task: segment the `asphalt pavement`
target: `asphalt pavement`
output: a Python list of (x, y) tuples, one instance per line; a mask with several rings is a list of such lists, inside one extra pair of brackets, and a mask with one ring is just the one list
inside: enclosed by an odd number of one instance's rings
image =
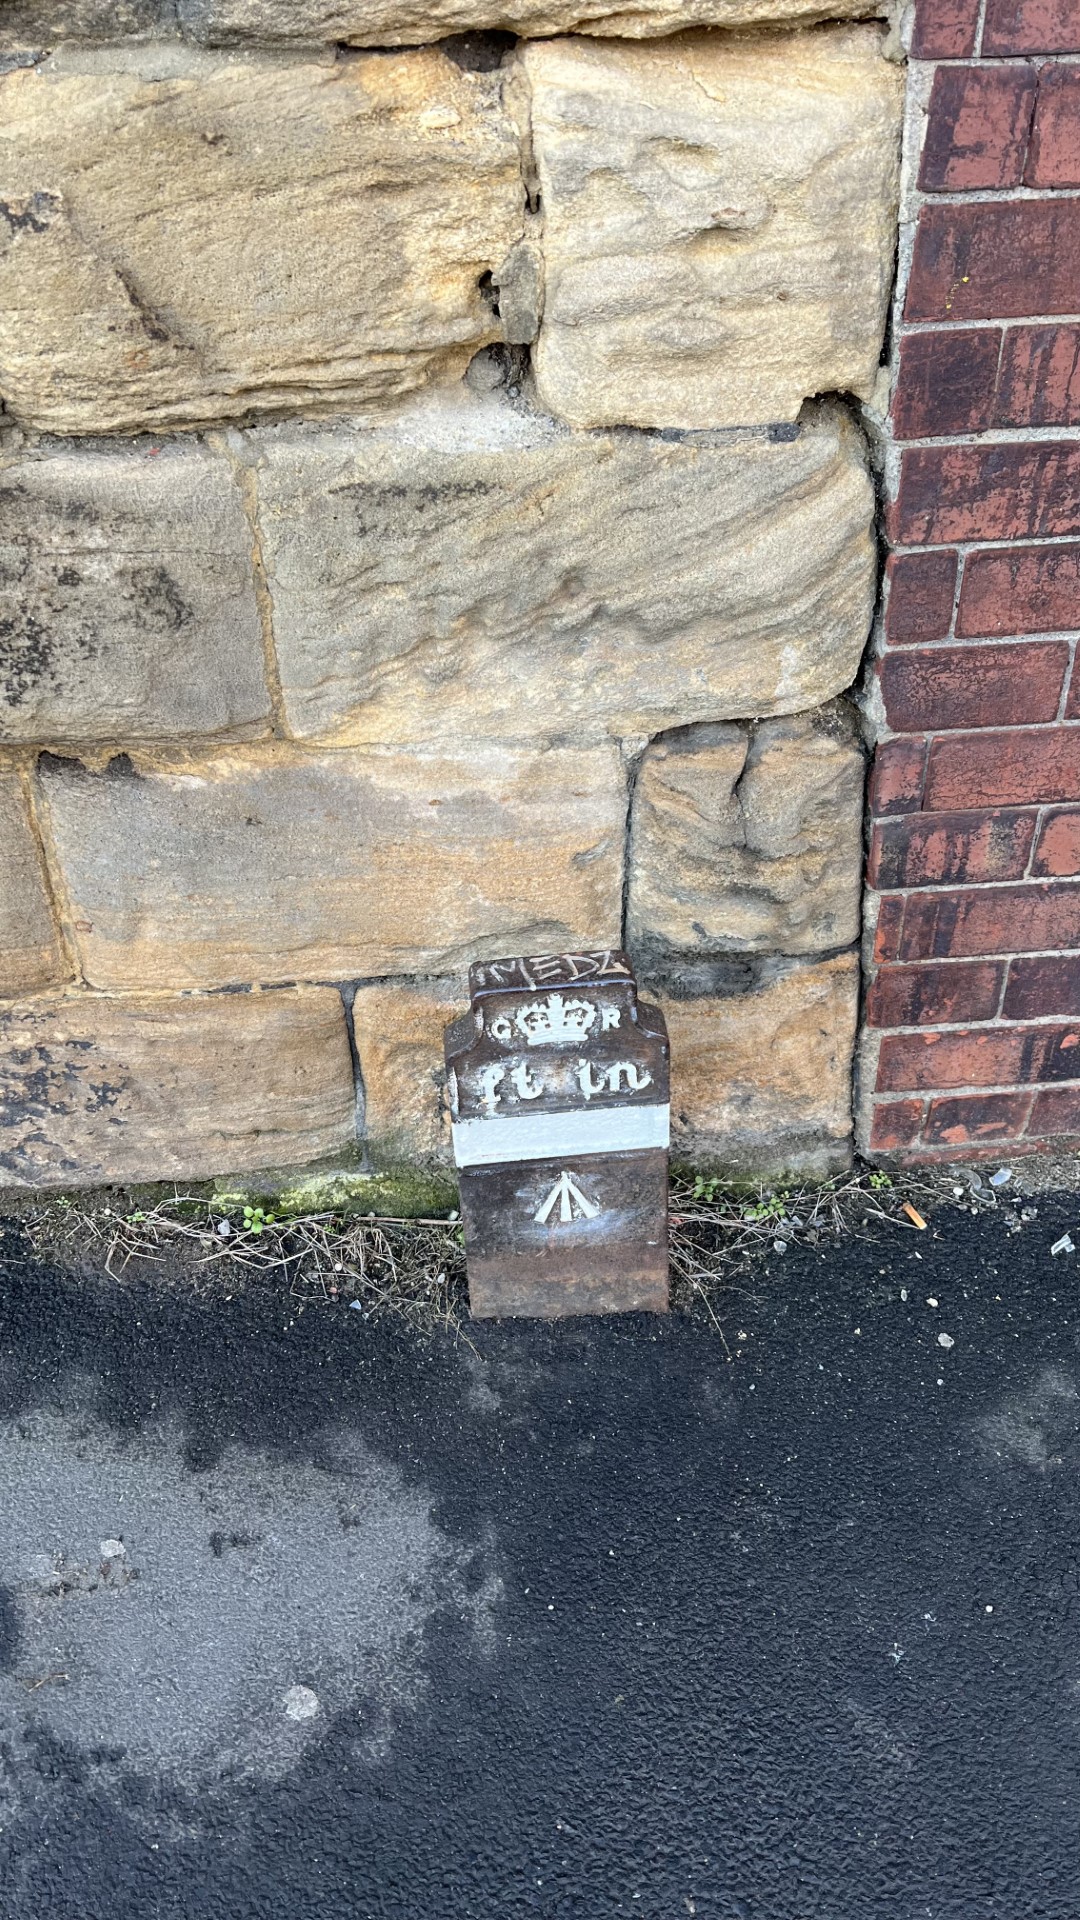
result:
[(309, 1307), (265, 1292), (203, 1302), (175, 1288), (69, 1276), (30, 1263), (13, 1227), (0, 1271), (0, 1916), (23, 1920), (622, 1920), (1076, 1920), (1080, 1912), (1080, 1255), (1048, 1251), (1065, 1228), (1080, 1226), (1080, 1197), (1043, 1195), (1023, 1232), (1009, 1234), (1004, 1213), (939, 1212), (928, 1231), (789, 1251), (721, 1305), (725, 1345), (707, 1321), (681, 1317), (473, 1325), (466, 1340), (369, 1323), (344, 1305)]

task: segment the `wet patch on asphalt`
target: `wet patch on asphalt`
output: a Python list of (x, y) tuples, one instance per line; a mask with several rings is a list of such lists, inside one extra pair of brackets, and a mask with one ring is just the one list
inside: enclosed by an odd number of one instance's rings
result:
[(1080, 1339), (1076, 1266), (1048, 1248), (1077, 1218), (1074, 1199), (1041, 1197), (1035, 1223), (1010, 1236), (1001, 1215), (938, 1214), (930, 1232), (789, 1253), (724, 1310), (732, 1363), (709, 1328), (681, 1319), (474, 1327), (469, 1345), (357, 1324), (361, 1316), (250, 1296), (202, 1304), (149, 1288), (75, 1283), (10, 1261), (0, 1311), (0, 1850), (5, 1920), (113, 1919), (464, 1920), (681, 1920), (1073, 1920), (1080, 1909)]

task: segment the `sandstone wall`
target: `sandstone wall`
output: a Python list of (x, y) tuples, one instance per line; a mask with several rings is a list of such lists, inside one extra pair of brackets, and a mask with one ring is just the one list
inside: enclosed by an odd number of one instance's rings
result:
[(875, 494), (857, 402), (874, 394), (894, 260), (901, 75), (869, 6), (781, 0), (491, 0), (56, 0), (7, 0), (0, 17), (0, 811), (0, 1185), (231, 1175), (359, 1156), (362, 1166), (446, 1160), (440, 1041), (475, 956), (627, 942), (672, 1028), (676, 1151), (745, 1170), (826, 1170), (849, 1154), (864, 763), (850, 702), (876, 600)]

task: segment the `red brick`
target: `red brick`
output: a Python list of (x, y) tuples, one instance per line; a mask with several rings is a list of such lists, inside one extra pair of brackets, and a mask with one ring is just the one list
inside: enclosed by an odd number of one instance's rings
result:
[(959, 735), (931, 743), (924, 802), (926, 808), (951, 809), (1080, 801), (1080, 727), (1061, 726), (1050, 728)]
[(1003, 1007), (1004, 1017), (1020, 1020), (1040, 1019), (1049, 1015), (1080, 1015), (1080, 954), (1076, 955), (1024, 957), (1011, 962)]
[(911, 51), (914, 59), (962, 58), (973, 53), (975, 49), (980, 0), (917, 0), (916, 16)]
[(954, 551), (937, 551), (926, 553), (891, 555), (887, 567), (889, 590), (885, 620), (886, 636), (891, 646), (945, 638), (951, 629), (958, 559)]
[(969, 555), (965, 566), (956, 623), (956, 634), (965, 637), (1075, 630), (1080, 624), (1080, 546), (1056, 546), (982, 550)]
[(926, 192), (1010, 188), (1021, 184), (1038, 83), (1034, 69), (1027, 64), (1008, 67), (941, 67), (935, 73), (930, 101), (927, 131), (920, 166), (919, 186)]
[(870, 1141), (871, 1150), (884, 1152), (911, 1144), (918, 1138), (923, 1114), (923, 1103), (919, 1101), (876, 1102), (873, 1114)]
[(1022, 1026), (886, 1036), (882, 1041), (878, 1072), (879, 1091), (925, 1091), (963, 1087), (1020, 1085), (1080, 1079), (1080, 1025), (1056, 1027)]
[(967, 891), (917, 893), (906, 900), (901, 934), (894, 957), (907, 961), (934, 958), (963, 958), (997, 954), (1036, 953), (1080, 947), (1080, 887), (1075, 883), (1060, 882), (977, 888)]
[(1021, 1133), (1032, 1100), (1029, 1093), (1000, 1093), (996, 1094), (938, 1100), (931, 1102), (924, 1136), (927, 1144), (959, 1147), (967, 1144), (1009, 1139)]
[(905, 309), (906, 320), (993, 320), (1080, 312), (1080, 201), (1067, 197), (1015, 201), (927, 204), (920, 215)]
[(996, 405), (996, 424), (1003, 426), (1046, 426), (1080, 424), (1080, 326), (1076, 325), (1017, 326), (1006, 331), (1002, 353)]
[(1052, 811), (1045, 819), (1032, 868), (1033, 873), (1041, 877), (1080, 877), (1080, 810), (1065, 809)]
[(942, 646), (886, 654), (879, 664), (879, 678), (889, 726), (898, 732), (1021, 725), (1050, 721), (1056, 717), (1070, 657), (1069, 645), (1064, 640), (1012, 645)]
[(1002, 962), (952, 962), (882, 967), (870, 983), (866, 1003), (866, 1023), (875, 1028), (957, 1023), (992, 1019), (997, 1011), (1004, 967)]
[(875, 932), (872, 957), (875, 964), (880, 964), (895, 960), (898, 956), (904, 918), (905, 902), (894, 897), (881, 900)]
[(1019, 53), (1080, 52), (1080, 5), (1077, 0), (989, 0), (984, 28), (982, 54), (996, 56)]
[(1039, 1093), (1035, 1099), (1028, 1127), (1028, 1135), (1049, 1136), (1076, 1134), (1080, 1129), (1080, 1091), (1068, 1087)]
[(917, 811), (921, 805), (922, 791), (926, 754), (926, 743), (923, 739), (897, 738), (882, 742), (877, 747), (871, 769), (868, 791), (868, 808), (872, 817), (888, 816)]
[(1080, 712), (1080, 674), (1077, 670), (1074, 656), (1073, 672), (1065, 707), (1065, 720), (1075, 720)]
[(1074, 441), (1029, 443), (993, 442), (988, 444), (906, 449), (902, 455), (900, 491), (889, 515), (891, 534), (899, 545), (933, 546), (956, 541), (1006, 540), (1036, 536), (1051, 537), (1080, 533), (1080, 444)]
[(964, 811), (945, 813), (917, 813), (878, 822), (872, 831), (868, 883), (883, 890), (1002, 881), (1022, 878), (1026, 870), (1037, 817), (1033, 812), (991, 811)]
[(993, 424), (995, 386), (1002, 336), (995, 328), (957, 328), (906, 334), (901, 341), (898, 379), (891, 409), (894, 435), (901, 440), (983, 431)]
[(1024, 174), (1025, 184), (1037, 188), (1075, 187), (1080, 184), (1080, 69), (1068, 66), (1050, 67), (1042, 70), (1032, 139)]

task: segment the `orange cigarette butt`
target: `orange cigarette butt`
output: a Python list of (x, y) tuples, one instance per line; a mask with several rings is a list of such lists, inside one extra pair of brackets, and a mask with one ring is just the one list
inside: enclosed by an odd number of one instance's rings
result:
[(916, 1228), (922, 1230), (926, 1229), (927, 1224), (924, 1218), (910, 1202), (904, 1201), (902, 1205), (902, 1210), (908, 1217)]

